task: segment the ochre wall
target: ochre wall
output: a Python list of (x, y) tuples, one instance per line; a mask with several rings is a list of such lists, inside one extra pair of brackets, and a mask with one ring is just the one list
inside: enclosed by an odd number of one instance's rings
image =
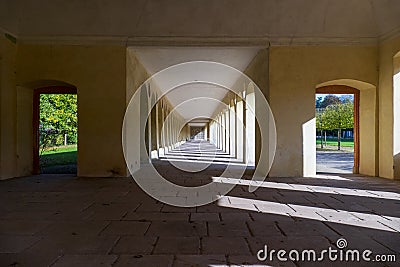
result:
[[(394, 178), (394, 168), (400, 169), (400, 162), (396, 161), (396, 164), (394, 161), (393, 139), (395, 136), (393, 125), (394, 116), (393, 115), (393, 81), (394, 67), (393, 63), (394, 57), (400, 50), (400, 37), (385, 41), (380, 44), (379, 55), (379, 145), (379, 176), (389, 178)], [(396, 134), (399, 136), (400, 132)]]
[[(244, 72), (245, 74), (251, 78), (253, 82), (257, 84), (258, 87), (264, 95), (264, 96), (268, 101), (269, 94), (268, 89), (268, 49), (261, 49), (253, 59), (249, 65)], [(254, 133), (252, 133), (254, 140), (255, 160), (256, 162), (260, 161), (262, 141), (261, 143), (261, 131), (259, 125), (256, 120), (255, 131)], [(256, 90), (255, 101), (255, 112), (256, 118), (261, 118), (262, 114), (259, 114), (258, 103), (262, 98), (262, 96), (258, 96)], [(267, 142), (263, 142), (264, 149), (269, 147), (268, 146)], [(263, 158), (260, 162), (267, 162), (269, 158)], [(253, 138), (250, 135), (249, 138)], [(268, 165), (263, 163), (262, 163), (264, 165)]]
[[(315, 90), (317, 85), (329, 81), (341, 79), (352, 79), (365, 82), (377, 86), (378, 74), (377, 69), (378, 49), (374, 46), (358, 47), (360, 46), (324, 47), (311, 46), (305, 47), (274, 47), (270, 47), (269, 63), (269, 88), (270, 104), (275, 118), (277, 130), (277, 149), (274, 162), (270, 174), (272, 176), (308, 176), (315, 172), (315, 155), (315, 132)], [(374, 163), (375, 155), (364, 156), (364, 164)], [(374, 136), (374, 131), (370, 129), (370, 134)]]
[[(126, 59), (126, 103), (128, 104), (134, 94), (139, 88), (142, 84), (149, 76), (147, 72), (137, 58), (134, 52), (130, 49), (127, 50)], [(125, 151), (129, 156), (132, 160), (131, 161), (132, 166), (130, 166), (131, 170), (137, 170), (140, 168), (141, 156), (145, 158), (145, 147), (141, 147), (140, 138), (141, 134), (139, 128), (140, 127), (125, 127), (126, 134), (130, 139), (124, 139)], [(129, 107), (138, 111), (139, 113), (139, 108), (141, 108), (141, 105), (147, 106), (147, 102), (145, 103), (140, 102), (140, 105), (133, 106)], [(139, 122), (136, 124), (139, 125)], [(127, 149), (129, 146), (129, 150)]]
[(15, 73), (16, 67), (16, 61), (17, 45), (5, 38), (2, 33), (0, 36), (0, 179), (4, 179), (16, 176), (17, 170), (17, 162), (16, 133), (16, 127), (17, 127), (15, 118), (16, 112), (16, 97), (15, 81), (16, 77)]
[[(0, 36), (0, 84), (1, 88), (0, 127), (0, 178), (28, 175), (31, 168), (31, 157), (32, 133), (30, 124), (32, 89), (42, 84), (44, 80), (62, 81), (78, 88), (79, 147), (78, 158), (78, 176), (127, 176), (127, 172), (122, 150), (122, 122), (127, 102), (136, 89), (149, 75), (140, 63), (124, 46), (42, 45), (14, 44), (5, 38)], [(264, 57), (268, 62), (263, 61), (255, 64), (261, 68), (251, 67), (246, 71), (257, 83), (267, 96), (275, 118), (277, 130), (277, 149), (270, 176), (306, 176), (312, 173), (315, 150), (315, 121), (315, 90), (317, 86), (330, 81), (337, 84), (341, 81), (355, 81), (353, 86), (361, 90), (360, 111), (360, 173), (375, 175), (379, 169), (379, 176), (393, 178), (393, 140), (394, 136), (393, 127), (393, 57), (400, 49), (400, 37), (382, 43), (379, 49), (375, 46), (345, 46), (337, 47), (319, 46), (297, 47), (273, 46), (268, 49), (269, 53)], [(378, 69), (380, 77), (378, 85)], [(309, 141), (309, 145), (303, 145)]]
[[(30, 45), (20, 44), (18, 48), (17, 63), (17, 85), (23, 87), (27, 90), (32, 90), (32, 86), (25, 86), (37, 80), (53, 80), (65, 82), (75, 86), (78, 93), (78, 176), (123, 176), (127, 175), (122, 151), (121, 138), (122, 121), (126, 105), (126, 47), (116, 46), (39, 45)], [(27, 140), (32, 137), (26, 132), (26, 136), (20, 138)]]

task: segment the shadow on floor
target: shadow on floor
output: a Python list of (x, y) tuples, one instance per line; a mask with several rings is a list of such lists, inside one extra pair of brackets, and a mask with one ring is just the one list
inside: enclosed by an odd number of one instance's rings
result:
[[(267, 178), (255, 192), (248, 192), (249, 174), (230, 192), (219, 200), (207, 205), (196, 207), (177, 207), (164, 204), (147, 195), (131, 178), (75, 178), (64, 176), (43, 175), (0, 181), (0, 265), (11, 266), (215, 266), (319, 266), (323, 264), (330, 266), (399, 266), (400, 236), (400, 181), (354, 175), (319, 175), (314, 178)], [(259, 261), (256, 254), (267, 245), (269, 250), (315, 250), (317, 254), (330, 247), (337, 251), (337, 241), (343, 237), (348, 245), (342, 249), (372, 250), (371, 259), (379, 254), (396, 256), (398, 262), (330, 261), (326, 258), (319, 262), (299, 260), (278, 261), (275, 253), (272, 261)], [(211, 165), (204, 171), (196, 174), (184, 173), (167, 162), (159, 161), (154, 164), (169, 180), (185, 186), (197, 186), (213, 181), (217, 183), (238, 182), (230, 177), (218, 178), (224, 168), (222, 164)]]

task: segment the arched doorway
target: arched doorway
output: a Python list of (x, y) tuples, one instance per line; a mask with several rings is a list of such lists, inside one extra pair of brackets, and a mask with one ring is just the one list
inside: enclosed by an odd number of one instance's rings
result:
[[(316, 92), (320, 92), (333, 93), (341, 93), (351, 92), (344, 88), (352, 89), (351, 91), (359, 95), (358, 98), (358, 110), (357, 114), (358, 118), (356, 120), (358, 125), (356, 146), (357, 156), (358, 167), (353, 172), (371, 176), (377, 176), (379, 169), (379, 136), (377, 100), (377, 95), (376, 86), (370, 83), (352, 79), (338, 79), (321, 83), (316, 86)], [(330, 87), (333, 91), (328, 91)]]
[[(32, 119), (33, 139), (33, 174), (41, 174), (40, 161), (40, 101), (41, 95), (72, 94), (77, 94), (77, 88), (70, 86), (48, 86), (44, 87), (40, 87), (33, 90), (33, 115)], [(65, 142), (66, 145), (66, 139)]]
[[(353, 133), (354, 146), (353, 159), (353, 164), (352, 173), (359, 173), (359, 159), (360, 161), (359, 152), (359, 110), (360, 94), (359, 90), (349, 86), (343, 85), (329, 85), (327, 86), (320, 87), (316, 89), (316, 94), (333, 95), (353, 95), (353, 121), (354, 121), (352, 134)], [(338, 139), (340, 140), (340, 134), (342, 133), (338, 133)], [(337, 168), (337, 170), (341, 170), (344, 168)], [(340, 147), (340, 141), (339, 142), (339, 149)]]

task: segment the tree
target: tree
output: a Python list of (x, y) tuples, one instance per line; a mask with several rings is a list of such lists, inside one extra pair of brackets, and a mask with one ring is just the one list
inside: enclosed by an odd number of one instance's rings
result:
[(353, 104), (352, 102), (348, 102), (344, 103), (341, 103), (327, 106), (321, 116), (321, 120), (324, 122), (323, 127), (327, 130), (338, 130), (338, 150), (340, 150), (341, 130), (344, 129), (353, 128), (354, 125)]
[(354, 100), (354, 99), (353, 95), (343, 95), (339, 98), (341, 102), (342, 103), (346, 103), (351, 102), (351, 104)]
[(58, 135), (58, 139), (53, 137), (58, 133), (68, 134), (70, 143), (76, 143), (77, 127), (77, 97), (73, 94), (40, 94), (40, 124), (41, 140), (42, 146), (46, 142), (50, 142), (54, 145), (58, 145), (63, 143), (63, 135)]
[(316, 129), (320, 131), (321, 141), (321, 148), (323, 148), (323, 131), (327, 128), (323, 119), (323, 115), (324, 109), (320, 108), (317, 108), (316, 111)]
[(320, 109), (321, 108), (325, 108), (331, 105), (336, 105), (342, 103), (339, 97), (334, 95), (329, 95), (325, 96), (325, 97), (321, 103)]
[(319, 107), (320, 109), (322, 104), (323, 98), (323, 97), (317, 97), (316, 100), (316, 106), (317, 110)]

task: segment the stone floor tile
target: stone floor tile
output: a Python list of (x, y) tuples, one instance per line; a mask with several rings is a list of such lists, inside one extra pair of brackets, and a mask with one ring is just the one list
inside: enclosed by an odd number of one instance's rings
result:
[(0, 223), (0, 234), (19, 235), (33, 235), (37, 233), (43, 229), (51, 223), (48, 221), (40, 221), (18, 220), (1, 220)]
[(5, 266), (10, 267), (14, 266), (17, 267), (46, 266), (50, 266), (61, 256), (57, 253), (27, 253), (0, 253), (0, 266)]
[(200, 254), (200, 237), (160, 237), (158, 240), (153, 253), (156, 254), (192, 254)]
[(214, 213), (225, 212), (229, 210), (229, 208), (218, 206), (219, 205), (212, 203), (214, 204), (210, 204), (202, 206), (197, 207), (196, 210), (199, 213)]
[(39, 233), (40, 235), (51, 236), (67, 235), (80, 236), (94, 236), (100, 233), (109, 223), (108, 221), (68, 221), (62, 222), (54, 222)]
[(124, 204), (104, 203), (96, 203), (85, 210), (86, 218), (90, 220), (119, 220), (121, 219), (131, 211), (139, 207), (139, 204)]
[(176, 257), (174, 261), (173, 267), (180, 267), (209, 266), (213, 266), (217, 267), (226, 266), (227, 263), (225, 255), (176, 255)]
[(144, 235), (148, 229), (151, 222), (124, 221), (111, 221), (109, 225), (101, 232), (101, 235)]
[(40, 221), (46, 221), (50, 219), (54, 216), (55, 212), (51, 211), (12, 211), (6, 213), (2, 216), (0, 216), (2, 220), (21, 220)]
[(153, 236), (180, 237), (184, 236), (188, 237), (195, 236), (205, 236), (207, 233), (206, 224), (203, 222), (163, 222), (155, 221), (152, 222), (148, 231), (145, 235)]
[(220, 218), (219, 213), (199, 213), (193, 212), (195, 213), (190, 213), (190, 221), (198, 222), (205, 221), (211, 222), (220, 221)]
[(250, 213), (246, 213), (228, 212), (223, 212), (225, 213), (221, 213), (222, 222), (223, 221), (250, 221), (252, 220), (249, 214)]
[(254, 213), (250, 214), (251, 218), (257, 223), (266, 223), (268, 224), (280, 221), (292, 222), (296, 220), (295, 219), (289, 216), (285, 215), (277, 215), (265, 213)]
[(225, 237), (203, 237), (201, 241), (202, 241), (202, 254), (206, 255), (209, 254), (215, 255), (213, 254), (236, 255), (249, 255), (251, 254), (247, 243), (245, 238), (241, 237), (236, 237), (229, 236)]
[(0, 253), (18, 253), (30, 247), (34, 244), (40, 240), (40, 238), (36, 236), (24, 235), (0, 235)]
[(113, 255), (114, 254), (150, 254), (153, 250), (157, 240), (157, 237), (132, 236), (122, 236), (115, 245), (112, 250)]
[(145, 221), (189, 221), (189, 213), (180, 213), (160, 212), (138, 212), (134, 211), (136, 212), (130, 212), (122, 219), (124, 220)]
[(171, 255), (122, 255), (113, 266), (116, 267), (135, 267), (156, 266), (170, 267), (172, 266), (174, 257)]
[(168, 212), (185, 213), (191, 213), (196, 211), (196, 208), (192, 207), (194, 208), (178, 207), (172, 206), (165, 204), (162, 208), (161, 212)]
[(239, 221), (232, 221), (230, 222), (209, 222), (208, 225), (209, 236), (240, 236), (244, 237), (251, 236), (251, 234), (246, 223), (247, 222)]
[(295, 236), (299, 235), (304, 236), (315, 236), (317, 235), (330, 237), (335, 236), (336, 238), (337, 234), (333, 231), (326, 225), (322, 222), (317, 221), (313, 220), (298, 219), (292, 222), (284, 221), (277, 221), (277, 225), (283, 233), (287, 236)]
[(165, 205), (162, 203), (156, 203), (152, 201), (153, 202), (144, 202), (140, 204), (140, 206), (134, 211), (141, 212), (160, 212), (162, 208)]
[(117, 260), (118, 256), (116, 255), (65, 255), (61, 257), (51, 266), (58, 267), (68, 267), (72, 266), (76, 267), (105, 266), (112, 266), (115, 261)]
[(117, 241), (119, 237), (109, 236), (105, 237), (91, 236), (57, 236), (45, 237), (37, 242), (31, 247), (24, 252), (30, 253), (35, 255), (54, 254), (62, 255), (65, 254), (105, 254), (109, 253)]
[(276, 224), (275, 221), (271, 222), (261, 222), (263, 223), (249, 221), (251, 222), (247, 222), (248, 227), (251, 234), (251, 236), (279, 236), (283, 235), (283, 234)]

